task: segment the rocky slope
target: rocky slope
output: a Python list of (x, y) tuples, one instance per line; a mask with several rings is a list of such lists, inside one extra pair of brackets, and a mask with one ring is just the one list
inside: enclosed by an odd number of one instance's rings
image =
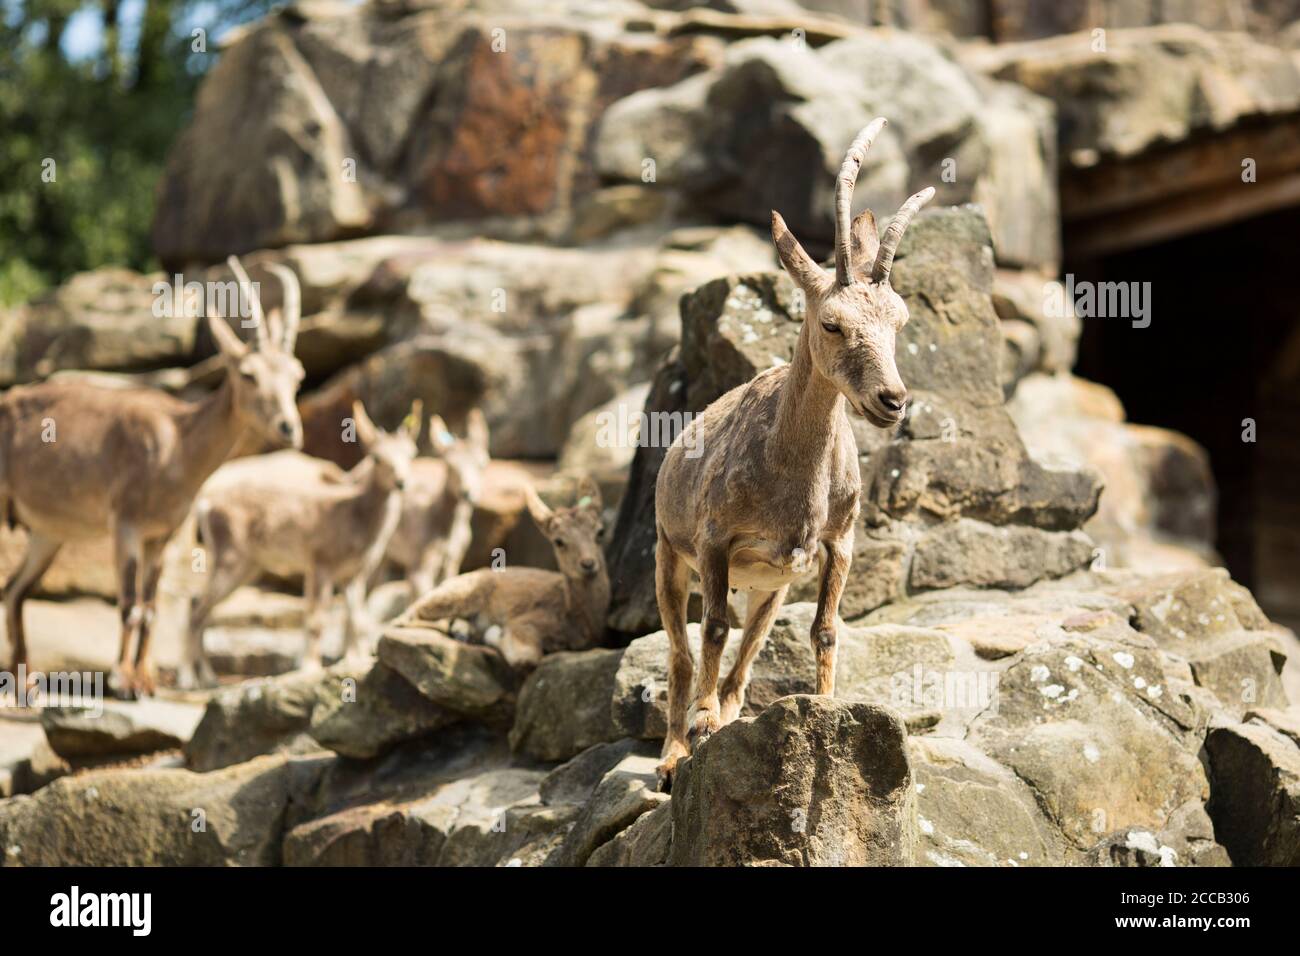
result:
[[(1199, 865), (1300, 864), (1300, 646), (1214, 563), (1214, 487), (1204, 451), (1181, 435), (1128, 423), (1116, 395), (1072, 377), (1080, 320), (1044, 309), (1045, 280), (1059, 269), (1058, 153), (1068, 172), (1297, 109), (1300, 75), (1288, 44), (1153, 24), (1159, 11), (1111, 21), (1109, 57), (1094, 50), (1076, 5), (983, 4), (969, 23), (947, 2), (871, 5), (877, 23), (1028, 42), (990, 45), (866, 26), (856, 4), (819, 0), (719, 0), (689, 11), (680, 2), (469, 0), (343, 5), (310, 0), (231, 35), (160, 186), (155, 245), (169, 273), (88, 272), (0, 321), (0, 387), (72, 373), (196, 394), (212, 385), (211, 344), (198, 314), (163, 311), (157, 283), (225, 280), (224, 255), (242, 253), (256, 281), (277, 261), (300, 276), (306, 313), (298, 349), (310, 376), (300, 402), (310, 451), (349, 466), (356, 450), (337, 441), (337, 418), (360, 397), (381, 425), (395, 425), (417, 397), (458, 430), (471, 406), (486, 408), (496, 459), (493, 465), (475, 518), (472, 566), (502, 546), (513, 564), (547, 564), (550, 548), (521, 516), (520, 476), (539, 482), (551, 503), (571, 501), (577, 472), (598, 476), (610, 510), (611, 646), (551, 656), (523, 680), (490, 651), (427, 628), (387, 628), (371, 662), (294, 673), (303, 615), (298, 599), (260, 587), (240, 591), (215, 620), (208, 645), (227, 684), (208, 698), (0, 715), (0, 860), (6, 864), (421, 865)], [(672, 796), (654, 791), (655, 758), (666, 725), (666, 644), (653, 597), (653, 486), (663, 448), (601, 439), (602, 413), (663, 427), (790, 355), (804, 312), (762, 229), (776, 207), (815, 254), (830, 248), (830, 181), (852, 132), (877, 113), (891, 120), (863, 168), (858, 203), (889, 210), (919, 185), (936, 185), (939, 198), (909, 229), (893, 274), (913, 319), (899, 336), (898, 365), (915, 398), (897, 433), (859, 428), (864, 501), (843, 612), (837, 697), (812, 697), (811, 581), (796, 587), (756, 663), (746, 711), (683, 764)], [(117, 618), (104, 601), (30, 603), (34, 651), (101, 665), (112, 651)], [(113, 595), (106, 544), (67, 547), (45, 582), (46, 595)], [(160, 655), (174, 642), (194, 573), (180, 541), (164, 575)], [(1180, 4), (1203, 27), (1235, 26), (1224, 3)], [(0, 528), (0, 574), (17, 560), (23, 532)]]
[[(1199, 568), (1160, 575), (1088, 569), (1094, 547), (1080, 527), (1093, 513), (1101, 486), (1092, 472), (1045, 467), (1030, 455), (1005, 407), (996, 374), (997, 341), (988, 233), (977, 210), (939, 210), (916, 221), (895, 267), (899, 291), (910, 297), (913, 318), (900, 343), (900, 359), (918, 395), (907, 424), (896, 436), (862, 436), (866, 507), (841, 638), (837, 696), (814, 698), (809, 603), (789, 603), (756, 661), (746, 711), (683, 764), (672, 797), (654, 790), (654, 767), (666, 711), (666, 636), (657, 630), (620, 647), (551, 655), (521, 683), (493, 652), (424, 628), (389, 628), (372, 665), (246, 681), (213, 696), (179, 759), (146, 768), (85, 769), (0, 803), (0, 846), (8, 864), (90, 863), (550, 865), (1207, 865), (1300, 863), (1300, 733), (1282, 681), (1286, 636), (1223, 571)], [(766, 272), (715, 280), (683, 299), (683, 347), (660, 371), (649, 400), (672, 393), (690, 407), (754, 366), (783, 358), (800, 319), (783, 276)], [(641, 607), (640, 626), (654, 625), (641, 592), (649, 566), (632, 562), (646, 509), (637, 492), (654, 464), (642, 450), (615, 538), (625, 595), (620, 621)], [(102, 727), (50, 714), (45, 730), (62, 754), (102, 747)], [(119, 740), (148, 739), (142, 727), (125, 727)]]

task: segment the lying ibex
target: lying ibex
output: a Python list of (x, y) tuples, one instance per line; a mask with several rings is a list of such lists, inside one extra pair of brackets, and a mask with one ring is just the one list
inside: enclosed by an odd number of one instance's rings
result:
[[(659, 771), (661, 788), (670, 787), (675, 766), (693, 744), (735, 718), (742, 706), (750, 668), (792, 581), (820, 560), (820, 592), (811, 631), (818, 694), (833, 694), (838, 604), (849, 570), (860, 489), (858, 450), (845, 408), (884, 429), (903, 421), (908, 395), (894, 362), (895, 335), (909, 319), (905, 304), (889, 285), (890, 268), (905, 227), (934, 191), (929, 188), (907, 199), (879, 241), (873, 214), (866, 210), (849, 225), (852, 194), (860, 164), (886, 120), (877, 119), (857, 135), (841, 168), (835, 192), (835, 275), (830, 278), (797, 242), (778, 213), (772, 212), (772, 233), (782, 265), (806, 296), (806, 314), (792, 363), (766, 370), (718, 399), (686, 427), (666, 453), (656, 484), (656, 587), (661, 618), (670, 638), (668, 730)], [(685, 633), (689, 571), (699, 573), (703, 602), (701, 662), (694, 694), (695, 720), (687, 733), (694, 661)], [(728, 636), (727, 588), (747, 589), (749, 600), (742, 641), (734, 664), (718, 692), (719, 662)], [(684, 453), (685, 447), (703, 451), (694, 458)]]
[[(268, 324), (252, 286), (237, 260), (229, 259), (257, 331), (254, 346), (245, 345), (220, 315), (206, 317), (226, 369), (222, 385), (204, 400), (191, 404), (154, 389), (110, 389), (77, 382), (48, 383), (14, 388), (0, 399), (0, 517), (26, 527), (30, 536), (25, 557), (4, 588), (6, 618), (15, 674), (27, 655), (22, 616), (23, 601), (49, 567), (63, 543), (111, 534), (114, 541), (119, 610), (122, 623), (119, 656), (110, 686), (123, 694), (149, 694), (155, 685), (148, 649), (164, 546), (184, 520), (202, 483), (217, 469), (248, 429), (276, 444), (301, 446), (302, 428), (294, 397), (304, 370), (293, 354), (300, 312), (299, 286), (293, 273), (281, 265), (268, 267), (284, 283), (284, 313)], [(133, 664), (130, 645), (138, 632)]]
[[(343, 476), (292, 453), (267, 456), (262, 468), (254, 460), (232, 463), (236, 478), (218, 481), (201, 493), (195, 507), (200, 539), (208, 552), (206, 590), (191, 602), (189, 639), (179, 681), (186, 685), (213, 682), (212, 670), (203, 651), (202, 636), (206, 621), (217, 604), (261, 571), (281, 577), (303, 576), (308, 642), (304, 664), (319, 666), (321, 638), (335, 586), (342, 587), (346, 603), (344, 653), (355, 655), (361, 651), (360, 635), (366, 588), (400, 516), (401, 493), (415, 455), (420, 413), (414, 411), (395, 435), (377, 430), (359, 402), (353, 404), (354, 435), (367, 456)], [(280, 463), (271, 460), (286, 455), (295, 456)]]
[(405, 570), (413, 598), (429, 592), (437, 585), (457, 574), (470, 543), (472, 514), (482, 486), (483, 474), (489, 462), (489, 436), (486, 421), (481, 410), (475, 409), (468, 414), (466, 437), (453, 437), (440, 416), (432, 416), (429, 428), (430, 438), (438, 458), (416, 458), (403, 497), (401, 520), (388, 545), (387, 558)]
[(551, 543), (560, 572), (518, 566), (477, 570), (451, 578), (417, 601), (398, 619), (397, 624), (465, 618), (471, 620), (488, 645), (496, 648), (510, 665), (524, 670), (537, 664), (546, 652), (587, 649), (597, 644), (603, 634), (611, 595), (603, 552), (598, 539), (601, 528), (600, 490), (588, 479), (583, 479), (577, 506), (552, 511), (529, 485), (526, 490), (527, 507), (534, 522)]

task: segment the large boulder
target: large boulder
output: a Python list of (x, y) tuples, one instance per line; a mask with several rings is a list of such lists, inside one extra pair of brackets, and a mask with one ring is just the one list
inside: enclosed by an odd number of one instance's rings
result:
[(970, 68), (1019, 84), (1056, 103), (1062, 158), (1077, 167), (1092, 166), (1102, 158), (1131, 156), (1162, 143), (1184, 140), (1194, 133), (1223, 130), (1245, 119), (1288, 112), (1300, 105), (1300, 63), (1287, 51), (1239, 33), (1213, 33), (1189, 24), (1179, 23), (1144, 28), (1078, 32), (1031, 42), (972, 48), (964, 59)]
[[(154, 249), (165, 263), (218, 259), (229, 253), (296, 242), (321, 242), (375, 230), (395, 219), (427, 223), (534, 220), (538, 228), (563, 235), (575, 221), (575, 204), (598, 186), (589, 160), (591, 129), (611, 102), (644, 87), (670, 84), (716, 61), (721, 44), (709, 38), (626, 31), (623, 22), (645, 11), (636, 4), (605, 11), (598, 22), (575, 3), (534, 4), (484, 1), (447, 8), (358, 8), (328, 4), (299, 5), (227, 37), (221, 62), (201, 87), (193, 119), (168, 160), (153, 228)], [(263, 162), (249, 164), (220, 146), (236, 129)], [(230, 202), (230, 196), (259, 196), (259, 202)]]
[(382, 798), (346, 808), (296, 826), (284, 836), (284, 862), (293, 866), (334, 866), (491, 865), (529, 840), (544, 820), (551, 830), (569, 815), (536, 807), (536, 788), (541, 772), (516, 768), (494, 768), (431, 787), (429, 792), (414, 800)]
[(344, 680), (337, 697), (313, 709), (308, 732), (318, 743), (342, 756), (361, 759), (375, 757), (399, 743), (423, 737), (458, 722), (460, 715), (432, 702), (396, 671), (377, 661), (360, 679)]
[(624, 651), (595, 649), (581, 652), (563, 652), (547, 655), (527, 679), (519, 693), (514, 723), (508, 735), (512, 749), (536, 759), (546, 761), (564, 761), (599, 743), (614, 741), (625, 735), (618, 732), (611, 715), (610, 703), (616, 674)]
[(305, 753), (324, 749), (308, 735), (316, 709), (331, 709), (357, 686), (365, 671), (344, 662), (323, 671), (298, 671), (274, 678), (245, 681), (219, 691), (209, 699), (201, 719), (185, 747), (187, 763), (191, 769), (206, 772), (246, 761), (258, 755), (272, 753)]
[(7, 865), (40, 866), (263, 866), (279, 864), (286, 814), (291, 804), (306, 797), (324, 766), (320, 759), (269, 756), (203, 775), (180, 769), (117, 769), (93, 771), (57, 780), (32, 795), (16, 797), (0, 803), (0, 861)]
[(1224, 722), (1211, 728), (1205, 742), (1212, 784), (1212, 795), (1208, 808), (1220, 838), (1237, 866), (1295, 866), (1300, 864), (1300, 746), (1296, 738), (1296, 719), (1293, 713), (1289, 720), (1278, 721), (1275, 727), (1267, 714), (1255, 714), (1245, 723)]
[(603, 776), (586, 801), (560, 846), (546, 861), (549, 866), (584, 866), (597, 849), (633, 824), (639, 818), (669, 800), (669, 795), (658, 792), (655, 769), (658, 762), (657, 756), (629, 754)]
[(44, 708), (41, 713), (41, 724), (52, 749), (64, 758), (95, 757), (117, 754), (137, 754), (182, 747), (189, 741), (203, 712), (200, 705), (154, 699), (134, 702), (102, 701), (94, 708), (53, 706)]
[(743, 718), (717, 731), (680, 765), (673, 786), (671, 865), (775, 865), (814, 866), (909, 865), (915, 861), (917, 842), (916, 799), (903, 722), (895, 713), (874, 705), (799, 695), (777, 700), (756, 718)]
[(1128, 424), (1120, 400), (1108, 388), (1063, 374), (1030, 374), (1019, 381), (1007, 407), (1032, 454), (1042, 459), (1085, 465), (1102, 476), (1106, 489), (1095, 514), (1083, 527), (1099, 547), (1098, 563), (1105, 566), (1177, 569), (1212, 563), (1216, 492), (1207, 452), (1191, 439), (1166, 429)]
[(427, 628), (393, 626), (386, 630), (379, 640), (377, 660), (404, 678), (426, 698), (442, 708), (491, 725), (510, 726), (514, 713), (514, 677), (509, 666), (496, 650), (467, 644)]
[(199, 338), (199, 320), (196, 316), (162, 314), (158, 308), (163, 299), (155, 293), (155, 285), (169, 281), (162, 273), (142, 274), (119, 268), (104, 268), (74, 275), (69, 281), (16, 310), (0, 324), (0, 388), (36, 380), (65, 369), (134, 372), (188, 364), (195, 359)]
[(1051, 104), (1021, 88), (988, 81), (963, 67), (927, 38), (890, 31), (856, 33), (816, 49), (785, 38), (761, 37), (732, 43), (722, 65), (669, 87), (644, 90), (616, 102), (603, 117), (596, 138), (596, 169), (619, 182), (643, 182), (650, 162), (656, 183), (676, 191), (709, 215), (766, 225), (770, 209), (779, 209), (801, 241), (825, 250), (833, 234), (829, 185), (854, 134), (875, 116), (884, 114), (891, 124), (876, 142), (859, 175), (859, 203), (892, 210), (912, 191), (933, 183), (943, 203), (979, 201), (988, 205), (1000, 254), (1005, 263), (1051, 265), (1060, 257), (1056, 232), (1055, 145)]

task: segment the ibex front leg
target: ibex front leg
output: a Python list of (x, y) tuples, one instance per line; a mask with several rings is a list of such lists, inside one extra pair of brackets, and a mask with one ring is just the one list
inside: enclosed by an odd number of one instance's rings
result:
[(157, 590), (163, 567), (163, 553), (167, 538), (145, 541), (141, 550), (142, 561), (140, 607), (137, 644), (132, 689), (137, 697), (153, 696), (155, 690), (155, 676), (150, 654), (150, 640), (157, 609)]
[(142, 556), (141, 541), (129, 526), (119, 524), (114, 533), (115, 543), (115, 561), (118, 591), (118, 608), (120, 620), (120, 633), (118, 661), (110, 682), (110, 690), (118, 696), (133, 700), (137, 692), (131, 652), (143, 610), (139, 603)]
[(656, 553), (656, 592), (661, 619), (669, 637), (668, 704), (667, 732), (658, 771), (658, 787), (663, 792), (669, 792), (677, 762), (688, 754), (687, 729), (694, 660), (687, 638), (687, 611), (689, 568), (660, 533)]
[(834, 695), (838, 608), (851, 563), (852, 533), (845, 538), (824, 542), (825, 554), (822, 567), (818, 603), (810, 635), (816, 662), (816, 694)]
[(726, 547), (710, 544), (699, 551), (699, 569), (703, 602), (703, 618), (701, 626), (701, 664), (697, 676), (695, 699), (696, 714), (689, 737), (692, 748), (720, 728), (721, 724), (718, 691), (718, 685), (721, 657), (729, 635), (729, 627), (727, 598), (728, 594), (729, 556)]

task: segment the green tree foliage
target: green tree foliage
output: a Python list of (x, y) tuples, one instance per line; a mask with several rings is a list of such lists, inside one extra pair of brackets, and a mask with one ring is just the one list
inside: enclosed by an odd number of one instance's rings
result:
[[(215, 40), (228, 26), (266, 13), (270, 0), (139, 0), (0, 0), (0, 306), (20, 302), (78, 271), (112, 264), (144, 270), (156, 267), (148, 238), (157, 185), (168, 149), (188, 117), (198, 82), (217, 56)], [(99, 49), (95, 55), (70, 58), (63, 42), (74, 15), (93, 16)]]

